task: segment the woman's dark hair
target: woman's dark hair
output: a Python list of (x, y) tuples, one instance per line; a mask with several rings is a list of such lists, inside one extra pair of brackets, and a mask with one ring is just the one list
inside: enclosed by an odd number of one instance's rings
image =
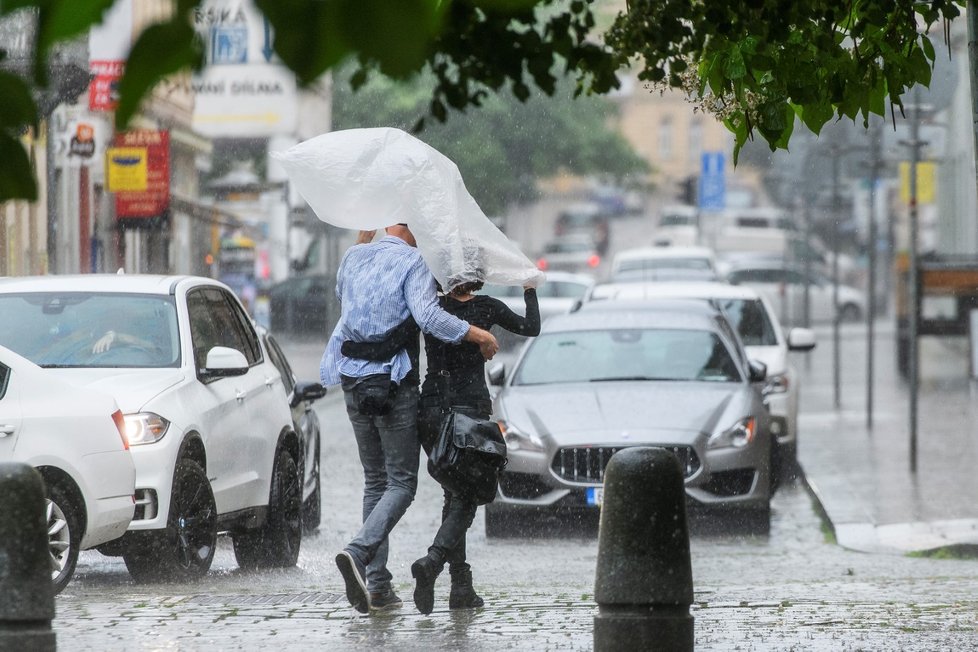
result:
[(484, 282), (482, 281), (471, 281), (467, 282), (464, 282), (456, 286), (451, 290), (450, 294), (461, 295), (477, 292), (482, 289)]

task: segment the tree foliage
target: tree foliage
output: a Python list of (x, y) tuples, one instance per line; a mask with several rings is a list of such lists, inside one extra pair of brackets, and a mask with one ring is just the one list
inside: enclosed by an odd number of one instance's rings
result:
[[(522, 101), (506, 90), (485, 97), (479, 110), (462, 112), (443, 123), (430, 123), (420, 136), (428, 143), (454, 160), (458, 166), (469, 190), (488, 214), (499, 214), (511, 204), (528, 201), (535, 196), (535, 180), (562, 170), (583, 174), (601, 174), (617, 180), (647, 170), (647, 165), (611, 126), (615, 108), (609, 100), (599, 97), (573, 98), (573, 88), (566, 82), (557, 81), (550, 99), (538, 90)], [(431, 73), (399, 84), (376, 74), (354, 92), (347, 80), (349, 75), (341, 73), (334, 85), (333, 126), (338, 129), (361, 127), (394, 127), (409, 129), (429, 106), (434, 88), (438, 82)]]
[[(736, 153), (756, 132), (773, 148), (787, 147), (796, 117), (815, 133), (833, 117), (859, 118), (902, 106), (901, 97), (914, 83), (928, 84), (935, 54), (929, 30), (956, 18), (965, 0), (648, 0), (632, 0), (604, 34), (596, 30), (593, 0), (254, 0), (275, 30), (274, 50), (302, 83), (309, 84), (344, 60), (355, 56), (363, 69), (353, 82), (362, 83), (373, 69), (400, 81), (426, 69), (435, 80), (426, 109), (437, 121), (445, 121), (449, 111), (484, 105), (491, 96), (506, 88), (522, 102), (538, 91), (554, 95), (561, 77), (575, 79), (577, 93), (606, 93), (618, 85), (616, 74), (625, 66), (635, 66), (641, 80), (685, 89), (716, 113), (735, 135)], [(138, 110), (143, 96), (161, 79), (176, 70), (202, 66), (202, 51), (192, 23), (204, 0), (173, 0), (173, 15), (146, 30), (135, 42), (123, 81), (117, 123), (124, 126)], [(113, 0), (0, 0), (0, 16), (31, 7), (39, 18), (31, 80), (4, 77), (0, 81), (20, 99), (26, 89), (46, 84), (46, 60), (53, 44), (85, 32)], [(36, 188), (24, 174), (26, 156), (0, 156), (0, 199), (35, 196)], [(0, 150), (8, 152), (25, 125), (36, 122), (36, 109), (19, 105), (15, 112), (0, 111)]]

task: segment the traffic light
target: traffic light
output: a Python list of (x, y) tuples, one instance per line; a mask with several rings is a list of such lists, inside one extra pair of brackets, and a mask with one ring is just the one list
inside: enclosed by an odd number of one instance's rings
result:
[(676, 199), (687, 205), (694, 206), (697, 204), (697, 194), (698, 176), (691, 175), (682, 179), (677, 182), (677, 190)]

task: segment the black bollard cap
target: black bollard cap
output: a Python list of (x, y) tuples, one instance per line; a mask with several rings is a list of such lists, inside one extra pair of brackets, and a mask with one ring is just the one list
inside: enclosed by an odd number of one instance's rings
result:
[(26, 464), (6, 462), (0, 464), (0, 549), (0, 630), (13, 622), (52, 621), (55, 612), (50, 553), (48, 549), (45, 491), (42, 478), (34, 468)]
[(606, 467), (604, 493), (599, 530), (599, 545), (596, 574), (595, 599), (599, 605), (641, 605), (688, 606), (694, 601), (684, 481), (680, 465), (674, 454), (662, 448), (644, 447), (630, 447), (615, 453)]

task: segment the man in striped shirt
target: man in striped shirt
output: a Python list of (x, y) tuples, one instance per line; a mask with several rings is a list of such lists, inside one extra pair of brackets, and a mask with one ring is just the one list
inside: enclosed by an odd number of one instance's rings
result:
[[(342, 341), (378, 341), (411, 316), (422, 330), (446, 342), (470, 341), (479, 345), (486, 359), (491, 359), (499, 348), (492, 334), (450, 315), (439, 307), (434, 279), (416, 247), (415, 238), (405, 223), (386, 228), (386, 236), (374, 243), (354, 245), (345, 255), (337, 273), (337, 292), (342, 308), (340, 319), (329, 340), (319, 370), (323, 385), (342, 384), (348, 413), (356, 437), (365, 480), (362, 528), (335, 559), (344, 580), (349, 601), (361, 613), (400, 607), (402, 602), (391, 590), (391, 573), (387, 570), (388, 536), (413, 500), (416, 491), (420, 446), (417, 431), (418, 381), (417, 359), (405, 349), (398, 352), (390, 361), (378, 362), (344, 357), (341, 352)], [(389, 410), (380, 415), (365, 414), (359, 407), (354, 390), (363, 378), (389, 373), (393, 384)]]

